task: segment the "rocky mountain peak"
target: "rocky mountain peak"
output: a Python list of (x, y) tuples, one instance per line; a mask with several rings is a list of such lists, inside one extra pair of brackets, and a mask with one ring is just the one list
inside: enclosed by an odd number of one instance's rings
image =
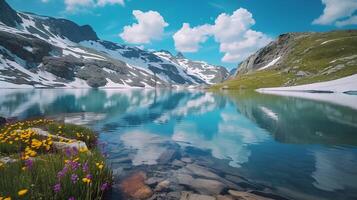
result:
[(87, 25), (85, 25), (81, 26), (71, 21), (65, 19), (61, 19), (49, 18), (47, 24), (50, 26), (51, 32), (56, 34), (67, 38), (74, 42), (79, 42), (87, 40), (99, 40), (96, 33), (92, 28), (91, 26)]
[(17, 15), (17, 12), (10, 7), (5, 0), (0, 0), (0, 21), (6, 25), (11, 27), (15, 27), (17, 24), (22, 22), (21, 18)]
[(185, 59), (185, 56), (181, 53), (183, 52), (178, 52), (176, 56), (177, 59)]

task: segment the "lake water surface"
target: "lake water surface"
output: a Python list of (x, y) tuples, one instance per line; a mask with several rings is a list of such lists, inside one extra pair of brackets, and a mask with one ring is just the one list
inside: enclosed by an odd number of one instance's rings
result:
[[(242, 188), (271, 192), (290, 199), (326, 199), (337, 200), (357, 199), (357, 110), (326, 103), (288, 97), (282, 97), (252, 93), (231, 92), (227, 93), (212, 93), (203, 91), (167, 90), (113, 90), (46, 89), (28, 90), (0, 90), (0, 116), (21, 118), (50, 117), (72, 123), (88, 125), (100, 133), (100, 140), (103, 144), (116, 175), (119, 177), (133, 170), (143, 169), (155, 177), (158, 173), (176, 173), (178, 166), (171, 168), (161, 160), (164, 153), (173, 149), (178, 152), (177, 159), (181, 157), (189, 157), (197, 164), (211, 170), (221, 177), (238, 184)], [(245, 182), (235, 181), (237, 177)]]

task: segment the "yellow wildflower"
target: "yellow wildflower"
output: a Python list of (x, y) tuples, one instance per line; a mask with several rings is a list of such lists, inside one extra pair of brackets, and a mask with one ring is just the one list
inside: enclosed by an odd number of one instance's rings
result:
[(79, 152), (83, 153), (88, 151), (89, 150), (85, 147), (81, 147), (79, 150)]
[(97, 168), (100, 170), (102, 170), (103, 166), (104, 168), (104, 163), (102, 162), (100, 163), (96, 163)]
[(28, 189), (23, 189), (19, 191), (18, 194), (19, 196), (23, 196), (24, 195), (28, 192)]
[(89, 184), (91, 181), (91, 179), (85, 178), (84, 178), (81, 180), (85, 183)]

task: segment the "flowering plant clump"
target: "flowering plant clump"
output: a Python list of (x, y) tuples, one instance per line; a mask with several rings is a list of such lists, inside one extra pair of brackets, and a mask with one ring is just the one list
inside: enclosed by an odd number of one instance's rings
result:
[[(6, 125), (0, 129), (0, 158), (5, 157), (10, 157), (14, 162), (5, 163), (0, 160), (0, 199), (101, 199), (105, 191), (109, 190), (112, 180), (112, 176), (110, 171), (105, 164), (105, 158), (99, 151), (96, 146), (97, 142), (97, 138), (93, 131), (87, 128), (79, 126), (66, 124), (60, 124), (51, 120), (41, 119), (15, 123)], [(88, 148), (82, 148), (71, 147), (60, 151), (55, 148), (54, 144), (58, 142), (67, 143), (71, 143), (74, 141), (80, 141), (85, 142)], [(34, 128), (39, 128), (47, 131), (51, 134), (46, 137), (38, 133)]]

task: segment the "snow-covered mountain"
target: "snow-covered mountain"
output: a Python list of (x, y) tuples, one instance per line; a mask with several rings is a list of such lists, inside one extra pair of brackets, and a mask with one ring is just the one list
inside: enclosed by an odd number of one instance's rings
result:
[(100, 39), (89, 25), (80, 26), (68, 20), (42, 16), (30, 13), (15, 12), (4, 0), (0, 0), (0, 88), (65, 87), (150, 87), (187, 86), (203, 84), (211, 84), (223, 81), (228, 75), (227, 69), (221, 67), (213, 66), (203, 62), (191, 61), (182, 57), (175, 57), (168, 53), (173, 59), (168, 59), (163, 53), (146, 51), (138, 48), (106, 41)]
[(153, 53), (163, 59), (176, 64), (180, 66), (189, 75), (197, 77), (202, 80), (206, 83), (209, 84), (213, 84), (221, 82), (225, 80), (229, 75), (229, 73), (226, 68), (225, 68), (221, 66), (214, 66), (202, 61), (193, 61), (188, 59), (184, 57), (182, 53), (178, 53), (175, 57), (170, 52), (163, 50), (159, 51)]

